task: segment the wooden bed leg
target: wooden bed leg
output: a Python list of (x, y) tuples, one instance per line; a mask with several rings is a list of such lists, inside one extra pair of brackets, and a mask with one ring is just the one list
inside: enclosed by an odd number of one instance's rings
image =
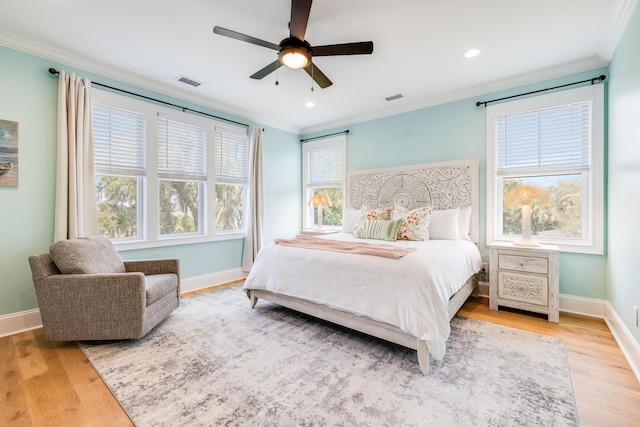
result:
[(429, 371), (429, 356), (428, 347), (426, 341), (418, 339), (417, 342), (417, 354), (419, 366), (421, 371), (424, 375), (428, 375)]
[(248, 295), (250, 300), (250, 306), (252, 309), (255, 308), (256, 305), (258, 301), (258, 299), (255, 295), (253, 290), (250, 290)]

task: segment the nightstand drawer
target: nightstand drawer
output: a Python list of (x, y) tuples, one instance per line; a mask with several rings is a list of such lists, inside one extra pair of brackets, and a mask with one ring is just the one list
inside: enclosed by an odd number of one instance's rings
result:
[(505, 299), (543, 306), (548, 306), (548, 289), (549, 285), (547, 276), (539, 276), (526, 274), (522, 274), (506, 271), (499, 271), (498, 276), (498, 298)]
[(498, 261), (498, 269), (505, 269), (541, 274), (548, 274), (548, 258), (522, 256), (514, 255), (500, 254)]

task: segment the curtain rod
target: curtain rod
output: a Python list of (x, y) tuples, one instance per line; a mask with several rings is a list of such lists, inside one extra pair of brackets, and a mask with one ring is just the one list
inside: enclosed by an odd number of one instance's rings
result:
[[(149, 100), (166, 105), (177, 108), (181, 109), (183, 112), (188, 111), (217, 119), (236, 124), (249, 128), (249, 125), (207, 113), (178, 105), (143, 95), (97, 82), (91, 81), (91, 84), (99, 86), (113, 90)], [(48, 70), (50, 74), (54, 75), (60, 72), (54, 68), (49, 68)]]
[(589, 82), (593, 85), (596, 80), (603, 81), (606, 79), (606, 75), (600, 75), (600, 76), (589, 79), (548, 88), (520, 94), (510, 96), (491, 100), (487, 101), (479, 101), (475, 104), (477, 107), (483, 105), (486, 107), (488, 103), (491, 103), (499, 101), (513, 98), (527, 95), (546, 91), (560, 88), (573, 85)]
[(326, 138), (332, 136), (343, 134), (347, 134), (347, 136), (350, 132), (349, 130), (345, 130), (345, 131), (338, 132), (330, 134), (303, 139), (299, 140), (302, 142), (307, 142), (312, 140)]

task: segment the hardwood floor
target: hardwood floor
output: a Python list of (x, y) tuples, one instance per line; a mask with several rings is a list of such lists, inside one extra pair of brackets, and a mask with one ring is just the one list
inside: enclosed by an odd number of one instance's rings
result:
[[(75, 343), (51, 343), (44, 340), (42, 329), (0, 338), (0, 366), (2, 378), (0, 382), (0, 426), (133, 426), (128, 417)], [(486, 300), (471, 298), (460, 310), (461, 315), (560, 338), (565, 341), (581, 426), (640, 426), (640, 385), (603, 320), (565, 313), (560, 313), (560, 324), (549, 323), (541, 316), (505, 310), (495, 311), (489, 310)]]

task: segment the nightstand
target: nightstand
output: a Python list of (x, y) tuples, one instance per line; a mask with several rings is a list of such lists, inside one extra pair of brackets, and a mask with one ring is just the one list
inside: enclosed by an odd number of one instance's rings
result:
[(547, 314), (549, 322), (559, 322), (559, 250), (557, 246), (545, 245), (537, 247), (524, 247), (516, 246), (510, 243), (495, 243), (490, 246), (490, 309), (497, 310), (499, 306), (509, 307), (534, 312)]
[(300, 234), (305, 235), (325, 235), (334, 234), (340, 232), (340, 230), (334, 229), (323, 229), (319, 230), (313, 229), (304, 229), (300, 231)]

